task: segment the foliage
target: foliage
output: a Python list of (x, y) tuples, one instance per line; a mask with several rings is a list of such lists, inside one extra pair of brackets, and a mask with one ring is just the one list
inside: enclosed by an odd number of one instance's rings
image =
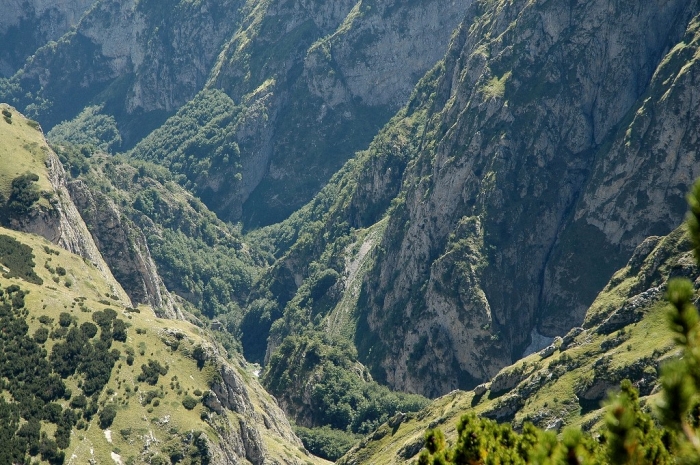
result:
[(159, 376), (167, 374), (168, 368), (163, 366), (157, 361), (149, 359), (147, 366), (145, 363), (141, 367), (142, 373), (138, 375), (137, 380), (140, 382), (145, 382), (150, 385), (155, 386), (158, 382)]
[(331, 461), (335, 461), (344, 455), (362, 436), (331, 428), (327, 426), (315, 428), (307, 428), (298, 426), (294, 428), (296, 434), (301, 440), (307, 450), (317, 456)]
[[(27, 455), (35, 456), (40, 453), (42, 459), (54, 463), (63, 463), (63, 452), (58, 450), (68, 447), (70, 440), (70, 430), (77, 419), (72, 410), (68, 409), (64, 411), (55, 401), (64, 397), (68, 391), (63, 381), (57, 374), (52, 372), (52, 366), (46, 358), (46, 352), (28, 333), (28, 327), (23, 316), (24, 300), (15, 298), (25, 293), (18, 285), (7, 286), (0, 295), (0, 381), (0, 386), (10, 394), (11, 401), (7, 401), (5, 396), (0, 395), (0, 445), (0, 463), (24, 463), (28, 461)], [(40, 421), (56, 424), (55, 441), (45, 437), (40, 439)]]
[(52, 144), (63, 144), (68, 143), (76, 145), (88, 145), (93, 146), (105, 152), (112, 152), (119, 149), (122, 143), (122, 139), (115, 120), (113, 116), (101, 113), (102, 107), (97, 105), (85, 107), (80, 114), (72, 120), (60, 123), (52, 128), (47, 135)]
[(3, 273), (4, 278), (18, 277), (34, 284), (42, 284), (43, 280), (38, 276), (34, 270), (34, 256), (30, 247), (7, 235), (0, 235), (0, 263), (9, 269), (9, 272)]
[[(311, 426), (328, 426), (335, 429), (355, 433), (367, 434), (398, 412), (411, 412), (419, 410), (429, 402), (421, 396), (394, 392), (360, 375), (356, 353), (349, 342), (342, 340), (332, 340), (322, 333), (308, 333), (303, 335), (287, 337), (271, 357), (262, 380), (266, 388), (274, 395), (283, 400), (290, 410), (304, 411), (303, 418), (310, 418)], [(310, 403), (306, 404), (300, 393), (310, 391)]]
[(135, 158), (159, 163), (178, 176), (179, 181), (199, 195), (210, 208), (218, 203), (211, 190), (207, 186), (203, 176), (219, 170), (225, 170), (231, 173), (227, 180), (235, 185), (241, 178), (234, 175), (241, 172), (240, 151), (236, 141), (236, 127), (242, 107), (237, 106), (224, 92), (212, 89), (202, 91), (183, 107), (163, 125), (138, 144), (129, 154)]
[(26, 173), (14, 179), (11, 184), (11, 193), (7, 203), (6, 209), (11, 217), (20, 217), (27, 214), (33, 206), (40, 198), (40, 194), (36, 184), (39, 179), (38, 175), (34, 173)]
[(52, 143), (51, 147), (59, 158), (65, 170), (74, 178), (76, 178), (88, 172), (90, 166), (87, 159), (90, 158), (95, 150), (94, 147), (86, 145), (76, 145), (64, 143), (62, 144)]
[(222, 244), (208, 246), (203, 240), (189, 237), (184, 232), (165, 229), (161, 237), (149, 237), (149, 243), (153, 255), (160, 267), (164, 281), (173, 289), (185, 295), (189, 295), (193, 304), (202, 309), (206, 316), (212, 318), (224, 314), (233, 312), (239, 315), (240, 311), (237, 303), (241, 297), (247, 294), (252, 283), (252, 276), (249, 265), (245, 264), (232, 249)]
[(72, 327), (68, 332), (65, 338), (65, 342), (59, 342), (54, 345), (49, 358), (55, 371), (65, 378), (77, 372), (84, 375), (82, 390), (87, 395), (100, 392), (109, 380), (114, 363), (119, 358), (119, 354), (109, 350), (112, 341), (109, 327), (102, 327), (100, 340), (90, 342), (92, 329), (84, 324), (80, 328)]
[(117, 410), (115, 405), (113, 403), (108, 403), (98, 414), (99, 418), (99, 422), (100, 428), (105, 429), (111, 425), (117, 414)]
[(187, 410), (191, 410), (195, 408), (198, 402), (195, 398), (189, 395), (187, 395), (182, 399), (182, 404)]

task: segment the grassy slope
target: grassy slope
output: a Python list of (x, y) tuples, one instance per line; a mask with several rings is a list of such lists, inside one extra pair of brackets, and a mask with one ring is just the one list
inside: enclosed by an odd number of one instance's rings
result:
[[(200, 418), (201, 413), (209, 410), (199, 403), (193, 410), (186, 410), (181, 403), (185, 395), (195, 396), (194, 391), (198, 389), (203, 392), (209, 390), (208, 369), (200, 370), (191, 355), (192, 348), (197, 345), (212, 343), (205, 331), (186, 322), (156, 318), (149, 307), (141, 306), (138, 313), (131, 312), (106, 296), (113, 292), (94, 267), (79, 257), (62, 250), (40, 237), (0, 228), (0, 234), (8, 235), (33, 248), (36, 273), (45, 281), (43, 285), (31, 284), (17, 278), (8, 279), (0, 276), (0, 285), (4, 288), (16, 283), (31, 293), (25, 298), (28, 312), (29, 335), (40, 327), (39, 316), (46, 315), (54, 319), (53, 328), (58, 328), (58, 317), (61, 312), (69, 312), (77, 324), (91, 320), (91, 313), (109, 307), (118, 311), (119, 317), (130, 324), (127, 343), (114, 341), (112, 347), (118, 349), (122, 355), (114, 368), (109, 382), (100, 396), (100, 402), (115, 402), (118, 406), (118, 413), (109, 434), (98, 427), (98, 416), (94, 417), (86, 430), (73, 430), (70, 447), (66, 451), (67, 463), (85, 463), (92, 458), (98, 463), (112, 463), (112, 453), (118, 453), (124, 461), (133, 456), (139, 463), (147, 439), (151, 438), (150, 451), (157, 452), (179, 441), (189, 431), (202, 431), (216, 444), (220, 439), (212, 427)], [(286, 443), (263, 428), (261, 434), (270, 455), (304, 462), (317, 460), (302, 453), (297, 447)], [(241, 362), (236, 368), (243, 379), (247, 381), (252, 402), (257, 412), (272, 401)], [(137, 381), (141, 365), (147, 363), (150, 358), (170, 367), (167, 375), (161, 376), (156, 387)], [(141, 400), (148, 390), (158, 390), (164, 392), (158, 406), (142, 405)], [(177, 331), (185, 336), (176, 350), (166, 344), (168, 339), (166, 331)], [(54, 268), (61, 266), (67, 270), (67, 275), (60, 277), (46, 268), (45, 262)], [(126, 347), (134, 348), (135, 358), (132, 367), (126, 364)], [(80, 392), (75, 377), (69, 377), (66, 383), (76, 396)], [(230, 425), (239, 425), (235, 413), (227, 412)], [(44, 345), (48, 353), (56, 341), (49, 339)], [(69, 288), (65, 286), (66, 281), (73, 282)], [(69, 401), (61, 401), (65, 409)], [(217, 419), (216, 424), (225, 423)]]
[[(533, 354), (502, 370), (496, 378), (511, 375), (515, 386), (497, 394), (491, 391), (491, 383), (484, 385), (485, 392), (478, 396), (475, 392), (454, 391), (436, 400), (422, 411), (383, 425), (347, 454), (339, 463), (385, 464), (410, 462), (421, 449), (425, 432), (429, 428), (440, 427), (449, 439), (456, 437), (456, 423), (463, 414), (470, 412), (511, 422), (517, 427), (527, 420), (541, 427), (557, 430), (568, 425), (595, 430), (600, 426), (603, 412), (601, 404), (605, 397), (606, 385), (618, 386), (620, 380), (628, 377), (648, 394), (642, 397), (642, 403), (650, 408), (654, 404), (656, 372), (660, 361), (674, 354), (672, 335), (666, 324), (663, 291), (668, 274), (689, 274), (694, 278), (698, 271), (690, 265), (689, 246), (682, 227), (659, 242), (650, 254), (637, 264), (634, 257), (626, 267), (618, 271), (588, 310), (583, 332), (575, 336), (575, 332), (554, 344), (558, 346), (551, 355), (540, 353)], [(601, 324), (617, 309), (635, 304), (643, 319), (612, 331), (602, 331)], [(589, 403), (580, 397), (596, 385), (601, 386), (601, 392)]]
[(42, 191), (53, 191), (46, 175), (45, 159), (48, 149), (42, 133), (33, 126), (34, 122), (27, 120), (12, 107), (0, 102), (0, 111), (9, 111), (13, 116), (8, 119), (12, 122), (7, 122), (4, 116), (0, 116), (0, 160), (4, 160), (0, 165), (0, 193), (9, 198), (12, 180), (22, 174), (32, 172), (39, 175), (38, 187)]
[[(111, 348), (121, 351), (121, 356), (99, 398), (100, 407), (113, 402), (118, 406), (118, 413), (107, 435), (99, 426), (99, 416), (95, 415), (86, 429), (73, 429), (70, 446), (66, 451), (66, 463), (113, 463), (115, 453), (126, 463), (132, 456), (136, 464), (148, 459), (149, 455), (157, 454), (167, 457), (169, 447), (186, 443), (188, 431), (202, 431), (215, 445), (221, 441), (221, 433), (238, 436), (239, 419), (259, 431), (267, 456), (290, 463), (324, 463), (319, 459), (306, 455), (297, 445), (282, 438), (271, 428), (263, 427), (263, 418), (276, 415), (269, 409), (275, 402), (259, 384), (243, 360), (234, 354), (232, 367), (244, 381), (254, 411), (241, 416), (225, 409), (223, 416), (215, 415), (199, 402), (193, 410), (187, 410), (181, 403), (187, 394), (199, 399), (194, 390), (207, 392), (212, 376), (212, 369), (199, 369), (191, 351), (197, 345), (216, 347), (207, 331), (186, 322), (157, 318), (150, 307), (142, 306), (137, 311), (131, 311), (112, 297), (116, 293), (114, 287), (91, 263), (58, 247), (41, 237), (0, 227), (0, 235), (9, 236), (30, 247), (34, 256), (34, 270), (43, 281), (42, 285), (29, 283), (19, 278), (5, 278), (0, 272), (0, 287), (5, 289), (14, 283), (29, 292), (25, 299), (30, 336), (42, 325), (38, 319), (44, 315), (54, 319), (47, 329), (57, 329), (60, 312), (70, 313), (75, 325), (92, 320), (92, 313), (109, 307), (117, 311), (118, 317), (130, 324), (126, 343), (114, 341)], [(29, 171), (39, 175), (39, 190), (49, 192), (53, 190), (48, 180), (45, 159), (48, 148), (41, 132), (11, 107), (0, 103), (0, 110), (9, 110), (13, 115), (9, 124), (0, 114), (0, 190), (7, 197), (10, 192), (12, 178)], [(170, 368), (154, 387), (136, 380), (147, 360), (156, 360)], [(81, 375), (75, 374), (64, 381), (75, 397), (81, 393), (78, 382)], [(145, 392), (159, 390), (158, 405), (141, 405)], [(43, 345), (49, 355), (54, 344), (62, 340), (49, 338)], [(172, 349), (173, 330), (183, 336), (176, 349)], [(53, 424), (44, 423), (42, 428), (51, 438), (55, 429)], [(133, 365), (126, 364), (127, 348), (134, 349)], [(275, 424), (284, 424), (285, 420), (274, 419)], [(69, 400), (60, 400), (65, 409)], [(65, 274), (59, 274), (60, 267), (66, 270)], [(6, 392), (0, 392), (0, 396), (8, 398)], [(218, 364), (226, 363), (220, 358)]]

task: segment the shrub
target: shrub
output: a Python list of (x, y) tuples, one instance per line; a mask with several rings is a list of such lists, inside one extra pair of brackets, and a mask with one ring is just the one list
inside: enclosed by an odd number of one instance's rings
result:
[(307, 450), (317, 456), (331, 461), (335, 461), (344, 455), (358, 440), (361, 436), (324, 426), (320, 428), (313, 428), (295, 427), (294, 431), (301, 440)]
[(72, 321), (72, 318), (70, 314), (66, 312), (61, 312), (59, 316), (59, 325), (62, 327), (69, 327)]
[(112, 423), (117, 414), (117, 410), (115, 404), (108, 404), (99, 412), (99, 424), (100, 428), (105, 429), (109, 427)]
[(182, 403), (182, 404), (187, 410), (191, 410), (194, 409), (198, 402), (196, 399), (189, 395), (187, 395), (183, 398)]
[(156, 385), (158, 381), (159, 376), (167, 374), (169, 368), (161, 366), (159, 362), (153, 360), (148, 359), (148, 365), (142, 365), (141, 367), (142, 373), (138, 375), (137, 380), (140, 382), (145, 382), (150, 385)]
[(34, 335), (34, 339), (37, 343), (41, 344), (45, 343), (48, 338), (49, 332), (47, 328), (41, 327), (35, 331)]

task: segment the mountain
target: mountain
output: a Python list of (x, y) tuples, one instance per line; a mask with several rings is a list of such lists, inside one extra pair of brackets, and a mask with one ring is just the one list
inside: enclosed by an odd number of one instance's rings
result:
[(3, 15), (0, 19), (0, 37), (4, 45), (3, 49), (0, 53), (0, 76), (9, 77), (16, 73), (24, 64), (25, 60), (39, 48), (48, 42), (57, 40), (71, 29), (76, 26), (82, 16), (94, 2), (94, 0), (71, 0), (52, 2), (47, 2), (39, 0), (9, 0), (4, 4)]
[[(13, 75), (0, 80), (0, 95), (44, 125), (61, 163), (36, 179), (23, 168), (3, 176), (3, 223), (40, 234), (95, 263), (126, 308), (148, 303), (157, 314), (212, 328), (217, 341), (264, 367), (259, 380), (277, 399), (306, 441), (338, 455), (360, 435), (373, 432), (346, 460), (361, 462), (362, 450), (388, 446), (389, 432), (413, 422), (401, 460), (413, 457), (423, 420), (441, 409), (468, 409), (521, 426), (528, 419), (556, 430), (566, 423), (595, 427), (602, 393), (627, 375), (647, 394), (655, 389), (654, 365), (670, 351), (662, 342), (660, 293), (670, 273), (693, 275), (680, 225), (686, 210), (684, 196), (698, 174), (698, 99), (696, 82), (700, 1), (676, 0), (631, 6), (621, 1), (558, 2), (515, 0), (324, 3), (274, 0), (173, 2), (99, 0), (90, 5), (73, 29), (60, 22), (61, 37), (36, 49)], [(24, 138), (15, 148), (34, 156), (30, 171), (40, 173), (42, 156), (55, 161), (50, 149)], [(4, 107), (6, 129), (39, 126), (15, 121), (15, 109)], [(606, 382), (591, 381), (586, 370), (599, 374)], [(660, 337), (644, 345), (645, 331)]]
[(537, 353), (531, 354), (496, 374), (491, 380), (471, 391), (455, 391), (436, 399), (425, 409), (417, 413), (397, 415), (353, 448), (339, 463), (410, 463), (422, 448), (426, 429), (439, 426), (451, 440), (455, 438), (458, 419), (468, 411), (483, 417), (511, 423), (516, 429), (521, 429), (526, 421), (544, 429), (558, 431), (567, 426), (574, 426), (585, 431), (599, 432), (605, 416), (604, 404), (610, 392), (617, 390), (622, 379), (630, 379), (641, 394), (641, 405), (648, 409), (659, 402), (659, 367), (664, 362), (679, 355), (667, 319), (668, 304), (664, 296), (669, 278), (688, 277), (697, 282), (698, 270), (694, 260), (687, 232), (683, 225), (664, 237), (650, 237), (640, 244), (625, 267), (617, 271), (590, 307), (582, 324)]
[[(111, 150), (130, 149), (172, 115), (164, 127), (134, 148), (133, 156), (162, 163), (195, 183), (195, 191), (223, 220), (242, 220), (250, 227), (277, 222), (308, 201), (356, 150), (363, 149), (383, 123), (404, 103), (415, 83), (443, 54), (453, 28), (457, 25), (469, 3), (440, 0), (428, 2), (336, 2), (332, 6), (303, 1), (239, 1), (173, 2), (96, 0), (74, 28), (56, 40), (26, 54), (27, 63), (13, 75), (0, 83), (0, 100), (11, 102), (60, 137), (72, 137), (72, 142), (90, 140)], [(225, 95), (218, 96), (229, 108), (198, 116), (197, 125), (209, 128), (199, 137), (212, 138), (211, 131), (229, 133), (231, 149), (220, 155), (201, 150), (201, 142), (181, 138), (179, 148), (209, 167), (226, 158), (227, 162), (217, 175), (208, 170), (206, 176), (166, 148), (162, 138), (171, 132), (191, 132), (190, 107), (210, 104), (206, 99), (220, 89)]]
[[(112, 274), (70, 195), (77, 186), (67, 188), (64, 170), (56, 154), (48, 147), (37, 123), (26, 119), (12, 107), (3, 104), (0, 125), (0, 192), (2, 196), (1, 222), (13, 228), (0, 227), (0, 317), (4, 329), (0, 344), (2, 379), (0, 383), (0, 435), (3, 445), (0, 462), (19, 463), (33, 457), (51, 463), (75, 462), (116, 463), (325, 463), (307, 453), (274, 399), (260, 386), (253, 368), (234, 352), (227, 353), (206, 329), (180, 319), (161, 319), (149, 305), (135, 305)], [(102, 204), (99, 209), (100, 231), (109, 230), (119, 240), (119, 216)], [(116, 240), (100, 247), (109, 251), (121, 244)], [(191, 318), (180, 309), (174, 316)], [(139, 242), (141, 237), (133, 233), (129, 239)]]
[[(615, 271), (625, 263), (647, 236), (670, 233), (684, 218), (684, 195), (697, 173), (697, 140), (692, 129), (698, 117), (692, 81), (696, 64), (698, 2), (673, 2), (630, 10), (621, 5), (593, 1), (575, 5), (529, 2), (483, 2), (475, 5), (455, 33), (444, 60), (420, 81), (407, 105), (379, 133), (367, 152), (359, 153), (308, 206), (282, 224), (258, 233), (280, 259), (266, 274), (255, 294), (274, 301), (272, 315), (283, 316), (272, 328), (267, 357), (288, 335), (305, 331), (305, 325), (329, 330), (340, 320), (374, 378), (397, 389), (434, 396), (487, 381), (529, 349), (535, 351), (583, 322), (587, 308)], [(308, 292), (329, 268), (342, 277), (310, 299)], [(352, 272), (356, 261), (362, 261), (363, 278)], [(250, 327), (259, 327), (252, 305)], [(250, 345), (253, 358), (262, 355)]]

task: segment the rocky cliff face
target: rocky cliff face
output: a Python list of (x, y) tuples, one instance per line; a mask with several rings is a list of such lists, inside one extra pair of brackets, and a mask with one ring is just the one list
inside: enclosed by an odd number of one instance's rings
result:
[(335, 6), (333, 12), (319, 5), (311, 8), (301, 3), (271, 5), (262, 22), (270, 27), (260, 31), (278, 30), (283, 27), (280, 18), (299, 18), (286, 25), (285, 32), (268, 52), (261, 51), (262, 45), (273, 40), (271, 35), (262, 33), (246, 49), (252, 58), (247, 79), (242, 79), (241, 59), (233, 60), (215, 73), (216, 83), (235, 95), (255, 82), (262, 82), (265, 75), (255, 68), (256, 60), (263, 61), (262, 71), (267, 70), (271, 59), (265, 61), (256, 55), (277, 53), (284, 43), (296, 42), (306, 44), (293, 53), (276, 72), (273, 84), (265, 89), (269, 96), (266, 104), (269, 121), (264, 125), (257, 126), (249, 142), (244, 139), (242, 155), (250, 169), (243, 172), (243, 179), (253, 179), (241, 194), (243, 222), (252, 226), (269, 224), (283, 219), (310, 199), (356, 150), (366, 147), (375, 133), (406, 100), (418, 79), (442, 56), (453, 29), (459, 22), (470, 3), (439, 0), (419, 3), (381, 2), (345, 2)]
[[(177, 2), (167, 9), (156, 2), (100, 0), (92, 6), (76, 27), (57, 41), (36, 51), (24, 67), (0, 85), (0, 97), (22, 107), (49, 129), (62, 121), (79, 117), (85, 105), (99, 105), (94, 120), (114, 117), (125, 148), (131, 147), (204, 88), (223, 90), (246, 109), (234, 137), (241, 151), (241, 167), (196, 178), (197, 191), (223, 219), (242, 220), (253, 226), (277, 222), (311, 199), (354, 152), (365, 147), (379, 128), (405, 102), (418, 79), (442, 56), (451, 34), (471, 2), (441, 0), (419, 3), (341, 1), (330, 5), (301, 1), (237, 1)], [(243, 181), (230, 183), (237, 175)]]
[(480, 416), (508, 422), (520, 430), (525, 422), (533, 422), (537, 427), (561, 432), (564, 427), (571, 427), (595, 433), (602, 429), (607, 411), (602, 405), (610, 389), (619, 389), (620, 381), (628, 378), (639, 392), (643, 402), (653, 404), (658, 396), (660, 366), (679, 354), (666, 319), (667, 303), (664, 295), (669, 278), (682, 276), (698, 283), (698, 273), (686, 228), (682, 225), (665, 237), (651, 236), (639, 245), (626, 265), (616, 273), (590, 306), (581, 327), (574, 328), (562, 338), (556, 338), (553, 344), (503, 369), (489, 382), (480, 385), (470, 392), (454, 391), (435, 400), (419, 414), (410, 414), (380, 427), (373, 435), (362, 441), (337, 462), (343, 464), (382, 463), (412, 463), (424, 445), (425, 430), (439, 424), (448, 439), (456, 438), (458, 420), (468, 411)]
[[(217, 375), (210, 391), (203, 396), (202, 403), (208, 410), (205, 420), (218, 434), (218, 441), (209, 443), (210, 463), (222, 464), (227, 463), (250, 463), (257, 465), (280, 463), (290, 464), (321, 463), (326, 462), (310, 455), (305, 450), (299, 438), (293, 433), (291, 425), (276, 402), (246, 370), (246, 363), (236, 356), (228, 360), (224, 359), (216, 346), (209, 344), (201, 344), (197, 357), (200, 363), (216, 367)], [(182, 341), (188, 336), (175, 330), (162, 332), (160, 336), (167, 344)]]
[(368, 331), (357, 333), (367, 361), (386, 381), (397, 388), (435, 395), (484, 381), (523, 352), (533, 327), (546, 336), (560, 335), (582, 321), (585, 309), (612, 273), (647, 235), (669, 231), (682, 220), (682, 200), (691, 179), (697, 176), (696, 139), (689, 129), (697, 118), (692, 79), (695, 61), (680, 58), (694, 53), (698, 2), (670, 2), (629, 9), (620, 2), (589, 1), (572, 5), (524, 2), (474, 7), (474, 22), (464, 22), (454, 37), (438, 82), (435, 139), (427, 141), (406, 173), (401, 201), (392, 213), (382, 246), (388, 251), (380, 256), (364, 288), (367, 312), (363, 323)]
[(129, 297), (116, 280), (92, 238), (69, 193), (66, 182), (66, 174), (57, 156), (47, 144), (40, 127), (34, 122), (30, 122), (12, 108), (2, 104), (3, 109), (10, 112), (14, 120), (11, 124), (3, 120), (8, 132), (3, 131), (2, 157), (6, 159), (2, 162), (10, 169), (17, 167), (29, 168), (37, 176), (43, 200), (36, 203), (28, 211), (26, 215), (12, 218), (9, 225), (14, 229), (39, 235), (94, 264), (104, 278), (112, 287), (113, 295), (117, 296), (125, 305), (132, 305)]
[(78, 23), (81, 17), (96, 0), (62, 0), (58, 1), (36, 0), (7, 0), (3, 5), (3, 14), (0, 20), (0, 39), (4, 45), (0, 53), (0, 76), (7, 77), (13, 75), (36, 50), (48, 42), (57, 40)]
[(168, 318), (184, 318), (165, 287), (158, 273), (142, 231), (128, 220), (119, 210), (112, 200), (100, 192), (91, 190), (81, 179), (69, 183), (68, 187), (72, 198), (77, 206), (91, 233), (92, 237), (115, 277), (129, 295), (134, 305), (141, 304), (151, 305), (158, 314)]
[(38, 49), (23, 68), (12, 77), (4, 99), (14, 98), (17, 104), (25, 107), (49, 129), (61, 121), (75, 117), (88, 102), (107, 103), (106, 114), (116, 115), (124, 141), (128, 144), (143, 137), (169, 114), (195, 95), (203, 86), (222, 45), (238, 24), (240, 3), (234, 1), (182, 2), (167, 7), (157, 2), (101, 0), (96, 2), (72, 32), (65, 33), (57, 42)]

